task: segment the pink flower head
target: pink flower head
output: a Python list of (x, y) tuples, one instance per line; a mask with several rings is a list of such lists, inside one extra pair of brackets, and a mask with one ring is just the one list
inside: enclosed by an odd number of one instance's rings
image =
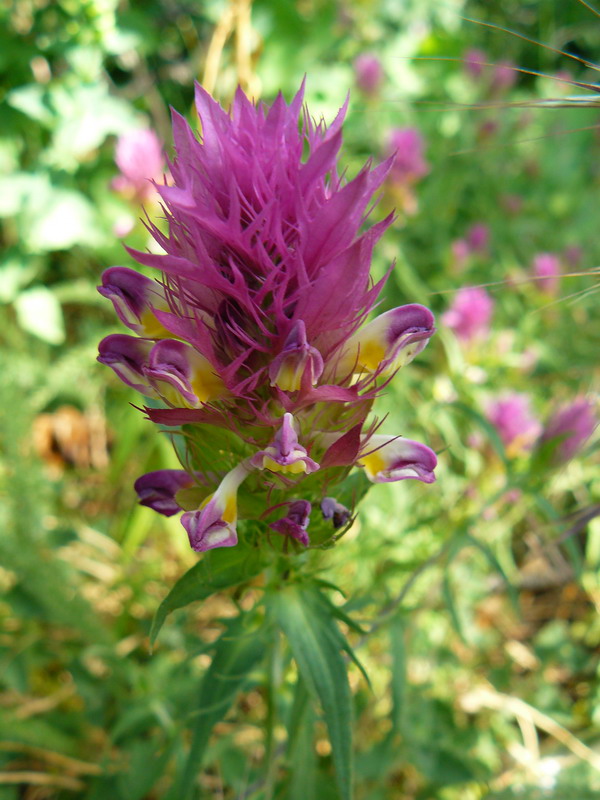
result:
[(533, 273), (536, 278), (535, 284), (540, 290), (549, 294), (554, 294), (558, 288), (561, 272), (561, 264), (559, 256), (553, 253), (538, 253), (533, 260)]
[(371, 96), (377, 93), (384, 79), (384, 70), (378, 57), (371, 53), (362, 53), (355, 59), (354, 64), (355, 82), (359, 89), (367, 95)]
[[(392, 215), (367, 227), (371, 201), (392, 167), (393, 157), (373, 169), (369, 163), (349, 180), (337, 164), (346, 105), (328, 127), (303, 110), (303, 88), (288, 105), (280, 94), (270, 106), (253, 104), (239, 89), (228, 113), (197, 85), (196, 104), (203, 134), (199, 139), (182, 116), (173, 112), (175, 156), (169, 167), (173, 183), (157, 186), (169, 230), (149, 224), (160, 253), (127, 250), (139, 263), (159, 271), (156, 282), (123, 267), (106, 271), (100, 289), (112, 302), (123, 323), (138, 336), (111, 335), (101, 342), (99, 360), (111, 366), (126, 383), (156, 401), (145, 412), (157, 424), (183, 429), (183, 447), (191, 479), (214, 492), (200, 507), (181, 516), (193, 549), (201, 551), (237, 542), (237, 490), (252, 496), (239, 507), (250, 514), (276, 490), (285, 503), (317, 503), (369, 455), (360, 455), (361, 435), (374, 399), (395, 371), (420, 353), (435, 331), (432, 312), (417, 303), (399, 307), (366, 322), (377, 303), (386, 278), (374, 283), (369, 272), (374, 246), (392, 221)], [(417, 140), (408, 133), (403, 155), (412, 147), (410, 174), (414, 177), (426, 170)], [(279, 526), (305, 525), (298, 506), (293, 506)], [(402, 480), (408, 467), (387, 468), (385, 480)], [(369, 478), (380, 481), (379, 473), (364, 469)], [(426, 479), (434, 480), (430, 458)], [(250, 471), (253, 479), (241, 486)]]
[(423, 138), (419, 131), (415, 127), (394, 128), (389, 135), (388, 149), (394, 156), (393, 165), (390, 177), (394, 181), (401, 183), (414, 183), (419, 180), (429, 172), (429, 167), (423, 156), (424, 145)]
[(530, 409), (530, 399), (526, 394), (512, 393), (500, 397), (488, 404), (486, 411), (487, 417), (496, 429), (505, 447), (509, 450), (509, 454), (516, 454), (522, 451), (530, 449), (540, 434), (542, 425)]
[(471, 78), (476, 81), (480, 79), (488, 63), (488, 55), (483, 51), (476, 48), (471, 48), (464, 53), (463, 60), (464, 69)]
[(160, 140), (152, 130), (146, 129), (138, 129), (119, 136), (117, 142), (115, 154), (115, 162), (121, 174), (113, 180), (112, 186), (116, 191), (125, 193), (139, 202), (143, 202), (155, 195), (155, 189), (151, 181), (161, 181), (164, 173), (164, 157)]
[(548, 442), (555, 441), (556, 447), (554, 454), (554, 460), (559, 463), (563, 463), (572, 459), (583, 447), (594, 431), (598, 423), (593, 403), (580, 396), (569, 404), (561, 408), (553, 415), (544, 428), (541, 438), (541, 442)]
[(492, 299), (484, 289), (479, 287), (465, 287), (458, 291), (451, 306), (443, 315), (442, 322), (453, 330), (458, 338), (467, 343), (478, 338), (484, 338), (489, 334), (491, 318), (494, 304)]

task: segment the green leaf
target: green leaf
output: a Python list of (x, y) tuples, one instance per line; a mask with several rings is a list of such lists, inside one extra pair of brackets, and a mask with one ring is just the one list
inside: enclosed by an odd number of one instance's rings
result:
[(314, 744), (314, 730), (315, 716), (304, 681), (299, 675), (297, 682), (288, 725), (288, 758), (290, 766), (290, 773), (288, 785), (288, 794), (289, 800), (302, 800), (316, 796), (316, 781), (317, 759)]
[(320, 701), (328, 729), (339, 792), (342, 800), (352, 800), (353, 753), (352, 748), (352, 699), (347, 674), (347, 666), (341, 651), (348, 648), (335, 620), (318, 592), (313, 586), (292, 585), (271, 594), (270, 599), (275, 617), (286, 636), (301, 676), (310, 694)]
[(42, 286), (37, 286), (23, 292), (15, 299), (15, 307), (18, 321), (21, 327), (28, 332), (49, 343), (57, 345), (63, 343), (65, 338), (65, 332), (62, 308), (52, 291)]
[(260, 550), (246, 548), (240, 542), (236, 547), (218, 549), (207, 552), (200, 561), (180, 578), (160, 605), (154, 617), (150, 633), (150, 641), (153, 645), (168, 614), (195, 601), (205, 599), (216, 592), (244, 582), (260, 573), (264, 565)]
[(203, 758), (214, 725), (227, 714), (238, 693), (246, 682), (250, 672), (265, 654), (267, 644), (263, 629), (252, 628), (252, 617), (247, 613), (230, 620), (227, 628), (218, 641), (211, 665), (201, 682), (195, 721), (190, 749), (182, 774), (167, 797), (179, 800), (187, 800), (191, 795), (195, 779), (201, 767)]

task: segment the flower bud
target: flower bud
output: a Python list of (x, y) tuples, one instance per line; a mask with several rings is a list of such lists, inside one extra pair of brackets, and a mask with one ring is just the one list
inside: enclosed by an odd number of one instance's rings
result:
[(269, 525), (271, 529), (285, 536), (289, 536), (301, 542), (304, 546), (308, 546), (309, 542), (309, 538), (306, 530), (310, 519), (311, 506), (310, 502), (303, 500), (300, 500), (289, 503), (288, 512), (286, 516)]

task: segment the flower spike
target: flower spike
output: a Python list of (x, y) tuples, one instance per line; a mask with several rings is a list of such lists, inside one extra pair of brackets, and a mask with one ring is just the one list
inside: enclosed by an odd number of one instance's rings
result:
[(259, 469), (267, 469), (275, 472), (296, 474), (313, 472), (319, 469), (319, 465), (308, 456), (305, 448), (299, 444), (292, 413), (284, 413), (281, 427), (275, 436), (271, 445), (253, 456), (250, 463)]
[(240, 485), (250, 473), (246, 462), (242, 462), (225, 476), (214, 493), (205, 499), (198, 510), (184, 513), (181, 519), (182, 524), (187, 532), (192, 549), (198, 552), (202, 552), (219, 547), (230, 547), (236, 545), (238, 540), (236, 528), (237, 518), (237, 491)]
[(437, 458), (434, 452), (428, 447), (418, 442), (408, 439), (383, 435), (372, 435), (366, 443), (367, 452), (360, 456), (357, 464), (365, 468), (366, 476), (374, 483), (390, 482), (407, 479), (416, 479), (426, 483), (432, 483), (436, 480), (434, 470), (437, 465)]

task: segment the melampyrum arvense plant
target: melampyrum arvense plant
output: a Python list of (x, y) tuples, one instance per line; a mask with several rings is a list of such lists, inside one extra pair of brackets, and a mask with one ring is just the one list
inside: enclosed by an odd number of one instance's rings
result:
[[(435, 330), (433, 314), (421, 304), (406, 305), (369, 317), (379, 304), (385, 278), (376, 283), (369, 277), (373, 248), (391, 222), (392, 215), (363, 229), (372, 199), (392, 165), (393, 157), (373, 169), (369, 163), (350, 181), (337, 168), (345, 106), (330, 126), (314, 122), (304, 108), (302, 87), (288, 106), (280, 94), (271, 107), (252, 104), (240, 89), (228, 114), (198, 85), (196, 99), (202, 137), (198, 139), (180, 114), (173, 117), (175, 151), (169, 185), (157, 186), (168, 222), (168, 233), (148, 224), (161, 254), (128, 251), (141, 264), (159, 271), (156, 281), (124, 266), (106, 270), (99, 291), (111, 300), (120, 319), (133, 333), (109, 335), (100, 344), (100, 358), (126, 383), (154, 402), (145, 410), (151, 421), (180, 431), (181, 470), (163, 470), (140, 476), (135, 485), (142, 503), (165, 515), (179, 514), (193, 550), (208, 553), (173, 589), (158, 611), (153, 636), (169, 611), (267, 569), (262, 603), (230, 624), (218, 645), (200, 695), (217, 713), (200, 708), (187, 765), (177, 782), (177, 800), (189, 796), (212, 725), (225, 714), (245, 676), (276, 644), (278, 630), (284, 633), (299, 671), (298, 690), (318, 698), (327, 722), (340, 795), (349, 799), (352, 790), (351, 699), (343, 652), (352, 653), (336, 622), (341, 613), (323, 593), (322, 585), (305, 569), (304, 551), (333, 544), (350, 524), (358, 501), (370, 483), (412, 479), (432, 483), (437, 455), (424, 444), (380, 431), (378, 423), (369, 417), (375, 398), (398, 372), (423, 350)], [(272, 755), (273, 713), (268, 713), (267, 763)]]
[(375, 397), (393, 376), (423, 350), (434, 331), (434, 319), (428, 308), (415, 304), (394, 308), (366, 322), (378, 302), (385, 280), (373, 284), (369, 273), (372, 249), (392, 220), (391, 216), (361, 232), (368, 206), (394, 160), (373, 168), (367, 164), (352, 181), (338, 175), (336, 159), (342, 140), (343, 108), (329, 128), (302, 113), (302, 89), (288, 107), (280, 95), (271, 107), (255, 106), (239, 90), (229, 115), (198, 86), (197, 107), (203, 129), (200, 142), (180, 115), (173, 118), (176, 155), (171, 167), (173, 184), (158, 187), (170, 227), (166, 235), (150, 224), (151, 233), (164, 252), (160, 255), (130, 251), (135, 260), (160, 272), (154, 281), (131, 269), (113, 266), (104, 273), (100, 293), (111, 299), (122, 322), (137, 335), (114, 334), (101, 341), (99, 360), (110, 366), (124, 382), (163, 405), (146, 409), (151, 421), (183, 429), (182, 470), (165, 470), (142, 476), (135, 485), (142, 503), (167, 516), (179, 512), (193, 550), (202, 551), (238, 544), (237, 518), (264, 520), (259, 544), (267, 546), (270, 531), (301, 547), (323, 544), (348, 522), (355, 508), (342, 507), (343, 484), (353, 466), (374, 483), (412, 478), (432, 483), (437, 456), (424, 444), (378, 432), (368, 417)]

